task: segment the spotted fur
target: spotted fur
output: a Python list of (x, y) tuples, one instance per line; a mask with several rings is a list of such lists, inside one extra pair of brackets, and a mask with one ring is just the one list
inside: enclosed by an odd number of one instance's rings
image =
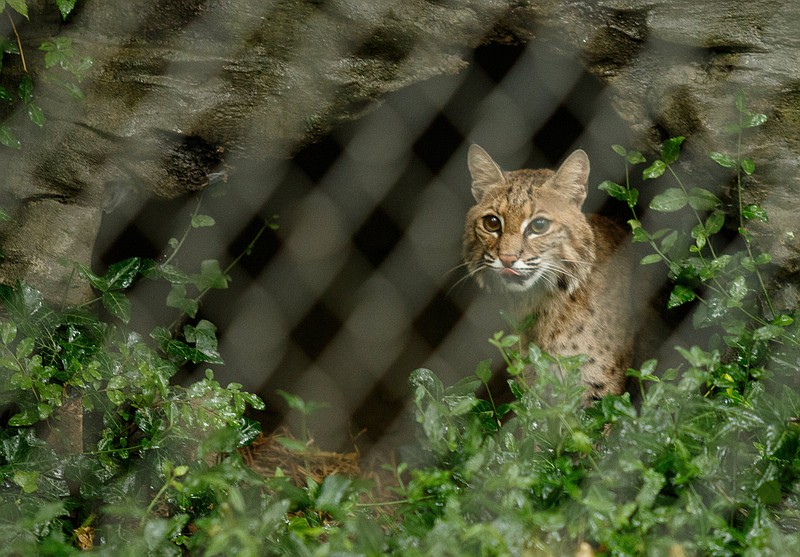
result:
[(633, 341), (635, 326), (629, 298), (631, 269), (623, 248), (624, 230), (604, 216), (584, 214), (581, 210), (588, 189), (589, 159), (583, 150), (574, 151), (555, 172), (548, 169), (503, 171), (481, 147), (472, 144), (468, 159), (476, 205), (471, 208), (466, 218), (463, 254), (468, 271), (482, 287), (507, 294), (513, 310), (521, 323), (535, 313), (534, 324), (525, 332), (526, 340), (551, 353), (566, 355), (586, 354), (588, 358), (581, 371), (581, 381), (586, 387), (584, 402), (624, 392), (627, 368), (632, 365)]

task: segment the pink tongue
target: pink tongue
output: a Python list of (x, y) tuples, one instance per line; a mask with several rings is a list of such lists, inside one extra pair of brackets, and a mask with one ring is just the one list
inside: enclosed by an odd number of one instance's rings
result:
[(519, 272), (511, 268), (504, 268), (501, 272), (501, 274), (508, 276), (519, 276), (520, 274)]

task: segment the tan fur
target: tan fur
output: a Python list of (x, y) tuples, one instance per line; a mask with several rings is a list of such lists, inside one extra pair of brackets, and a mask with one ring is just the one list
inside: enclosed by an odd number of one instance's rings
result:
[[(583, 151), (573, 152), (557, 171), (533, 170), (502, 171), (480, 147), (472, 145), (469, 155), (469, 165), (473, 180), (472, 190), (477, 202), (465, 218), (464, 257), (469, 271), (482, 287), (506, 293), (517, 319), (523, 321), (533, 313), (537, 318), (523, 338), (550, 353), (565, 355), (587, 354), (588, 358), (581, 371), (581, 382), (587, 387), (583, 402), (624, 392), (627, 368), (631, 367), (635, 326), (630, 300), (630, 264), (624, 253), (626, 232), (604, 216), (584, 214), (581, 209), (588, 187), (589, 159)], [(500, 230), (491, 231), (495, 224), (491, 217), (501, 220)], [(540, 234), (536, 232), (546, 221), (550, 222)]]

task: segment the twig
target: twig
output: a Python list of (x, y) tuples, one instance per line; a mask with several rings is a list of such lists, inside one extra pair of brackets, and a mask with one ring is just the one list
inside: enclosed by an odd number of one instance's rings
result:
[(20, 37), (12, 17), (10, 13), (7, 12), (7, 15), (16, 38), (21, 59), (24, 72), (28, 73), (25, 59), (21, 41)]

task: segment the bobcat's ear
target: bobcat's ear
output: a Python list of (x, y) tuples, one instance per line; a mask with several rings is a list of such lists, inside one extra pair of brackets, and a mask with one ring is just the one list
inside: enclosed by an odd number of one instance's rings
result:
[(587, 195), (588, 187), (588, 180), (590, 169), (590, 164), (588, 156), (583, 150), (579, 149), (569, 155), (556, 172), (551, 182), (553, 187), (564, 194), (579, 207), (581, 207)]
[(477, 203), (480, 202), (490, 188), (497, 185), (505, 184), (506, 180), (502, 170), (492, 159), (485, 150), (476, 144), (472, 144), (469, 149), (468, 154), (468, 166), (472, 179), (472, 193)]

